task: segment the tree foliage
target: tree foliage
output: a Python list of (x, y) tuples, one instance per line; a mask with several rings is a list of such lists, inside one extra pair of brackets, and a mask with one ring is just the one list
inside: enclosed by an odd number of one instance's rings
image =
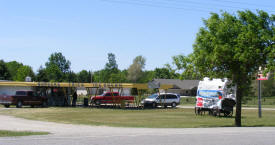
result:
[(262, 81), (262, 96), (264, 97), (268, 97), (275, 96), (275, 76), (273, 71), (270, 75), (268, 80), (266, 80)]
[(48, 76), (46, 70), (46, 69), (41, 66), (40, 67), (37, 72), (36, 77), (36, 81), (41, 82), (45, 82), (49, 81)]
[(241, 126), (241, 97), (248, 91), (251, 81), (255, 77), (259, 67), (267, 68), (267, 70), (275, 70), (275, 45), (274, 47), (275, 39), (275, 15), (270, 15), (263, 11), (258, 11), (256, 14), (248, 10), (246, 11), (238, 11), (236, 16), (223, 11), (221, 15), (212, 12), (210, 19), (204, 20), (205, 27), (200, 28), (194, 46), (193, 44), (194, 51), (190, 58), (192, 58), (190, 62), (201, 75), (205, 76), (221, 78), (225, 77), (231, 79), (237, 86), (237, 101), (235, 122), (236, 126)]
[(91, 82), (91, 72), (90, 71), (88, 72), (87, 70), (83, 70), (78, 73), (77, 74), (77, 78), (78, 82), (86, 83)]
[(145, 58), (141, 56), (137, 56), (133, 61), (133, 65), (132, 63), (128, 69), (128, 79), (133, 82), (137, 82), (139, 78), (140, 79), (141, 78), (143, 73), (143, 68), (144, 70), (146, 60)]
[(35, 76), (33, 71), (31, 67), (26, 65), (25, 65), (23, 66), (22, 66), (18, 69), (15, 77), (15, 81), (25, 81), (25, 78), (28, 76), (32, 78), (34, 78), (34, 76)]
[(6, 80), (10, 78), (10, 74), (7, 67), (5, 62), (2, 60), (0, 60), (0, 80)]
[(197, 80), (202, 79), (202, 75), (200, 73), (196, 68), (194, 65), (193, 60), (194, 55), (193, 54), (189, 54), (188, 56), (181, 55), (173, 56), (172, 59), (173, 59), (173, 63), (176, 65), (177, 69), (177, 70), (181, 70), (184, 71), (180, 74), (179, 78), (182, 80), (192, 80), (196, 79)]
[(116, 62), (115, 56), (116, 55), (112, 53), (108, 53), (108, 61), (105, 65), (105, 69), (112, 73), (116, 72), (118, 70), (118, 66)]
[(154, 73), (154, 78), (163, 79), (177, 79), (179, 76), (180, 75), (176, 73), (176, 70), (172, 69), (172, 67), (168, 64), (166, 64), (165, 67), (161, 68), (155, 68)]
[(53, 82), (61, 82), (65, 80), (64, 77), (65, 79), (65, 75), (57, 65), (53, 63), (50, 64), (49, 63), (45, 69), (45, 70), (47, 77), (48, 81)]
[(47, 61), (45, 65), (46, 67), (46, 68), (51, 67), (55, 66), (54, 65), (58, 67), (59, 68), (61, 72), (66, 73), (70, 71), (70, 68), (71, 62), (65, 58), (61, 52), (56, 52), (52, 54), (51, 54), (49, 58), (48, 59), (48, 63)]
[(151, 81), (155, 78), (155, 71), (151, 70), (146, 70), (142, 72), (142, 76), (138, 79), (138, 83), (147, 83)]
[(7, 62), (6, 65), (10, 74), (10, 79), (16, 81), (16, 76), (19, 68), (23, 66), (23, 64), (16, 61), (10, 61), (12, 62)]

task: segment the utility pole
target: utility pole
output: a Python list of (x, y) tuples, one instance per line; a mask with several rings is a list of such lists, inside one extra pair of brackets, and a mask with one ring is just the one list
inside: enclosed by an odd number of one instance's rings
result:
[(269, 74), (266, 74), (266, 76), (264, 75), (262, 70), (260, 66), (259, 69), (259, 73), (257, 78), (258, 82), (258, 117), (261, 118), (262, 117), (261, 106), (261, 80), (268, 80), (268, 78)]
[(92, 69), (90, 73), (91, 73), (91, 77), (90, 75), (91, 79), (90, 77), (91, 84), (93, 82), (92, 77), (93, 76)]

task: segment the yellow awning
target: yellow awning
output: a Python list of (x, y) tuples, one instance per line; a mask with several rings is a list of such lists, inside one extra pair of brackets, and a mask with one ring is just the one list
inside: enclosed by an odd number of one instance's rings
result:
[[(4, 82), (0, 82), (0, 86), (22, 86), (41, 87), (76, 87), (95, 88), (130, 88), (145, 89), (149, 89), (148, 86), (148, 84), (144, 83), (77, 83), (59, 82), (22, 82), (6, 81), (2, 81)], [(161, 86), (160, 84), (160, 89), (168, 89), (173, 87), (173, 85), (163, 84)]]

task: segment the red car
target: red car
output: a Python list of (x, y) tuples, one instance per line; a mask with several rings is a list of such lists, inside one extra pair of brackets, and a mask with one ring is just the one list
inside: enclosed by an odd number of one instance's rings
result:
[(35, 107), (33, 106), (37, 105), (45, 107), (47, 106), (47, 98), (43, 96), (40, 96), (36, 94), (32, 91), (24, 90), (20, 91), (16, 91), (16, 95), (11, 96), (7, 95), (0, 95), (0, 104), (1, 104), (8, 108), (11, 105), (16, 105), (17, 108), (21, 108), (24, 105), (30, 105), (31, 107)]
[(105, 92), (104, 94), (97, 96), (95, 96), (91, 97), (91, 103), (96, 105), (107, 104), (121, 104), (123, 100), (124, 101), (126, 102), (124, 103), (133, 103), (135, 98), (133, 97), (135, 96), (120, 96), (118, 92)]

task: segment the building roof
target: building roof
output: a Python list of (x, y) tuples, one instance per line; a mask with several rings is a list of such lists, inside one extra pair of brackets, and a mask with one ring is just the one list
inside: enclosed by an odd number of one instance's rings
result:
[(190, 90), (195, 88), (198, 87), (199, 81), (201, 80), (187, 80), (171, 79), (154, 79), (153, 81), (157, 83), (164, 84), (168, 84), (173, 85), (173, 89), (177, 89)]

